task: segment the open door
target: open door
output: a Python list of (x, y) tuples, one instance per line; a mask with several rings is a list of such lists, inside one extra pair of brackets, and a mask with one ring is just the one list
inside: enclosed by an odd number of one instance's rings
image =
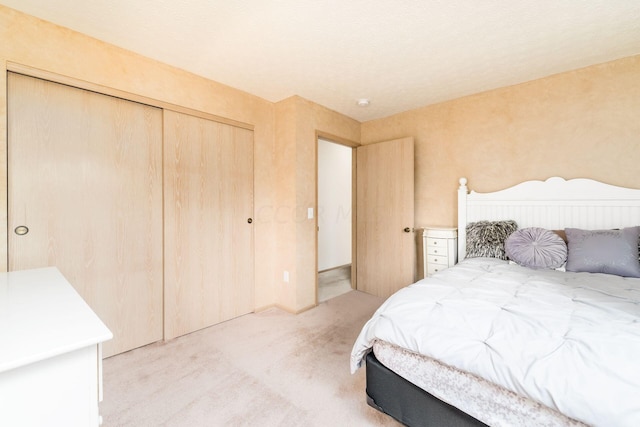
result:
[(414, 143), (412, 137), (357, 147), (356, 176), (357, 176), (356, 195), (357, 289), (377, 296), (386, 297), (415, 281), (415, 241), (413, 229), (414, 225)]

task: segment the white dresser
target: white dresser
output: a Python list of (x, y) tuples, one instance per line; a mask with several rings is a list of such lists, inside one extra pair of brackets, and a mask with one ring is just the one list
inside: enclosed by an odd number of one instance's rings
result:
[(436, 272), (455, 265), (457, 261), (457, 228), (438, 228), (426, 227), (423, 232), (423, 253), (424, 277), (430, 276)]
[(0, 426), (50, 426), (54, 427), (97, 426), (101, 423), (97, 405), (102, 395), (102, 370), (101, 343), (114, 337), (109, 330), (55, 267), (6, 273), (0, 273)]

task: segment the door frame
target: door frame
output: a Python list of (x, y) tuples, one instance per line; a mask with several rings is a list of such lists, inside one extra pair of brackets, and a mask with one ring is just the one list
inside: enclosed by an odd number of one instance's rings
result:
[(352, 229), (351, 242), (351, 289), (357, 289), (357, 268), (356, 221), (357, 220), (356, 203), (356, 170), (357, 152), (356, 148), (363, 144), (320, 131), (316, 131), (315, 156), (315, 210), (316, 214), (314, 219), (315, 223), (315, 232), (314, 236), (315, 242), (315, 305), (318, 305), (318, 286), (319, 282), (318, 271), (318, 257), (319, 253), (318, 236), (318, 197), (319, 193), (318, 188), (318, 175), (319, 171), (318, 150), (319, 138), (329, 142), (352, 148), (352, 165), (351, 169), (352, 177), (351, 216)]

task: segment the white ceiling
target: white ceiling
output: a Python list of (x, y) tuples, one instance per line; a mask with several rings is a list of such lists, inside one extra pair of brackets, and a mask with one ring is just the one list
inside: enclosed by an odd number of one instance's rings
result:
[[(532, 80), (553, 74), (640, 53), (640, 0), (284, 0), (0, 0), (2, 4), (275, 102), (293, 95), (298, 95), (358, 120), (365, 121), (482, 91)], [(369, 98), (371, 103), (366, 109), (355, 105), (359, 98)]]

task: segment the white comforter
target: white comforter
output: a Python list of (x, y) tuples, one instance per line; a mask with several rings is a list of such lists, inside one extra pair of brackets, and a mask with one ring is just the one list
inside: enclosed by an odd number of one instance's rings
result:
[(601, 274), (573, 273), (552, 270), (536, 271), (493, 259), (475, 257), (401, 290), (388, 299), (365, 325), (354, 346), (351, 357), (351, 371), (357, 370), (374, 340), (379, 339), (439, 360), (446, 364), (477, 375), (555, 409), (572, 418), (597, 426), (640, 426), (640, 280)]

